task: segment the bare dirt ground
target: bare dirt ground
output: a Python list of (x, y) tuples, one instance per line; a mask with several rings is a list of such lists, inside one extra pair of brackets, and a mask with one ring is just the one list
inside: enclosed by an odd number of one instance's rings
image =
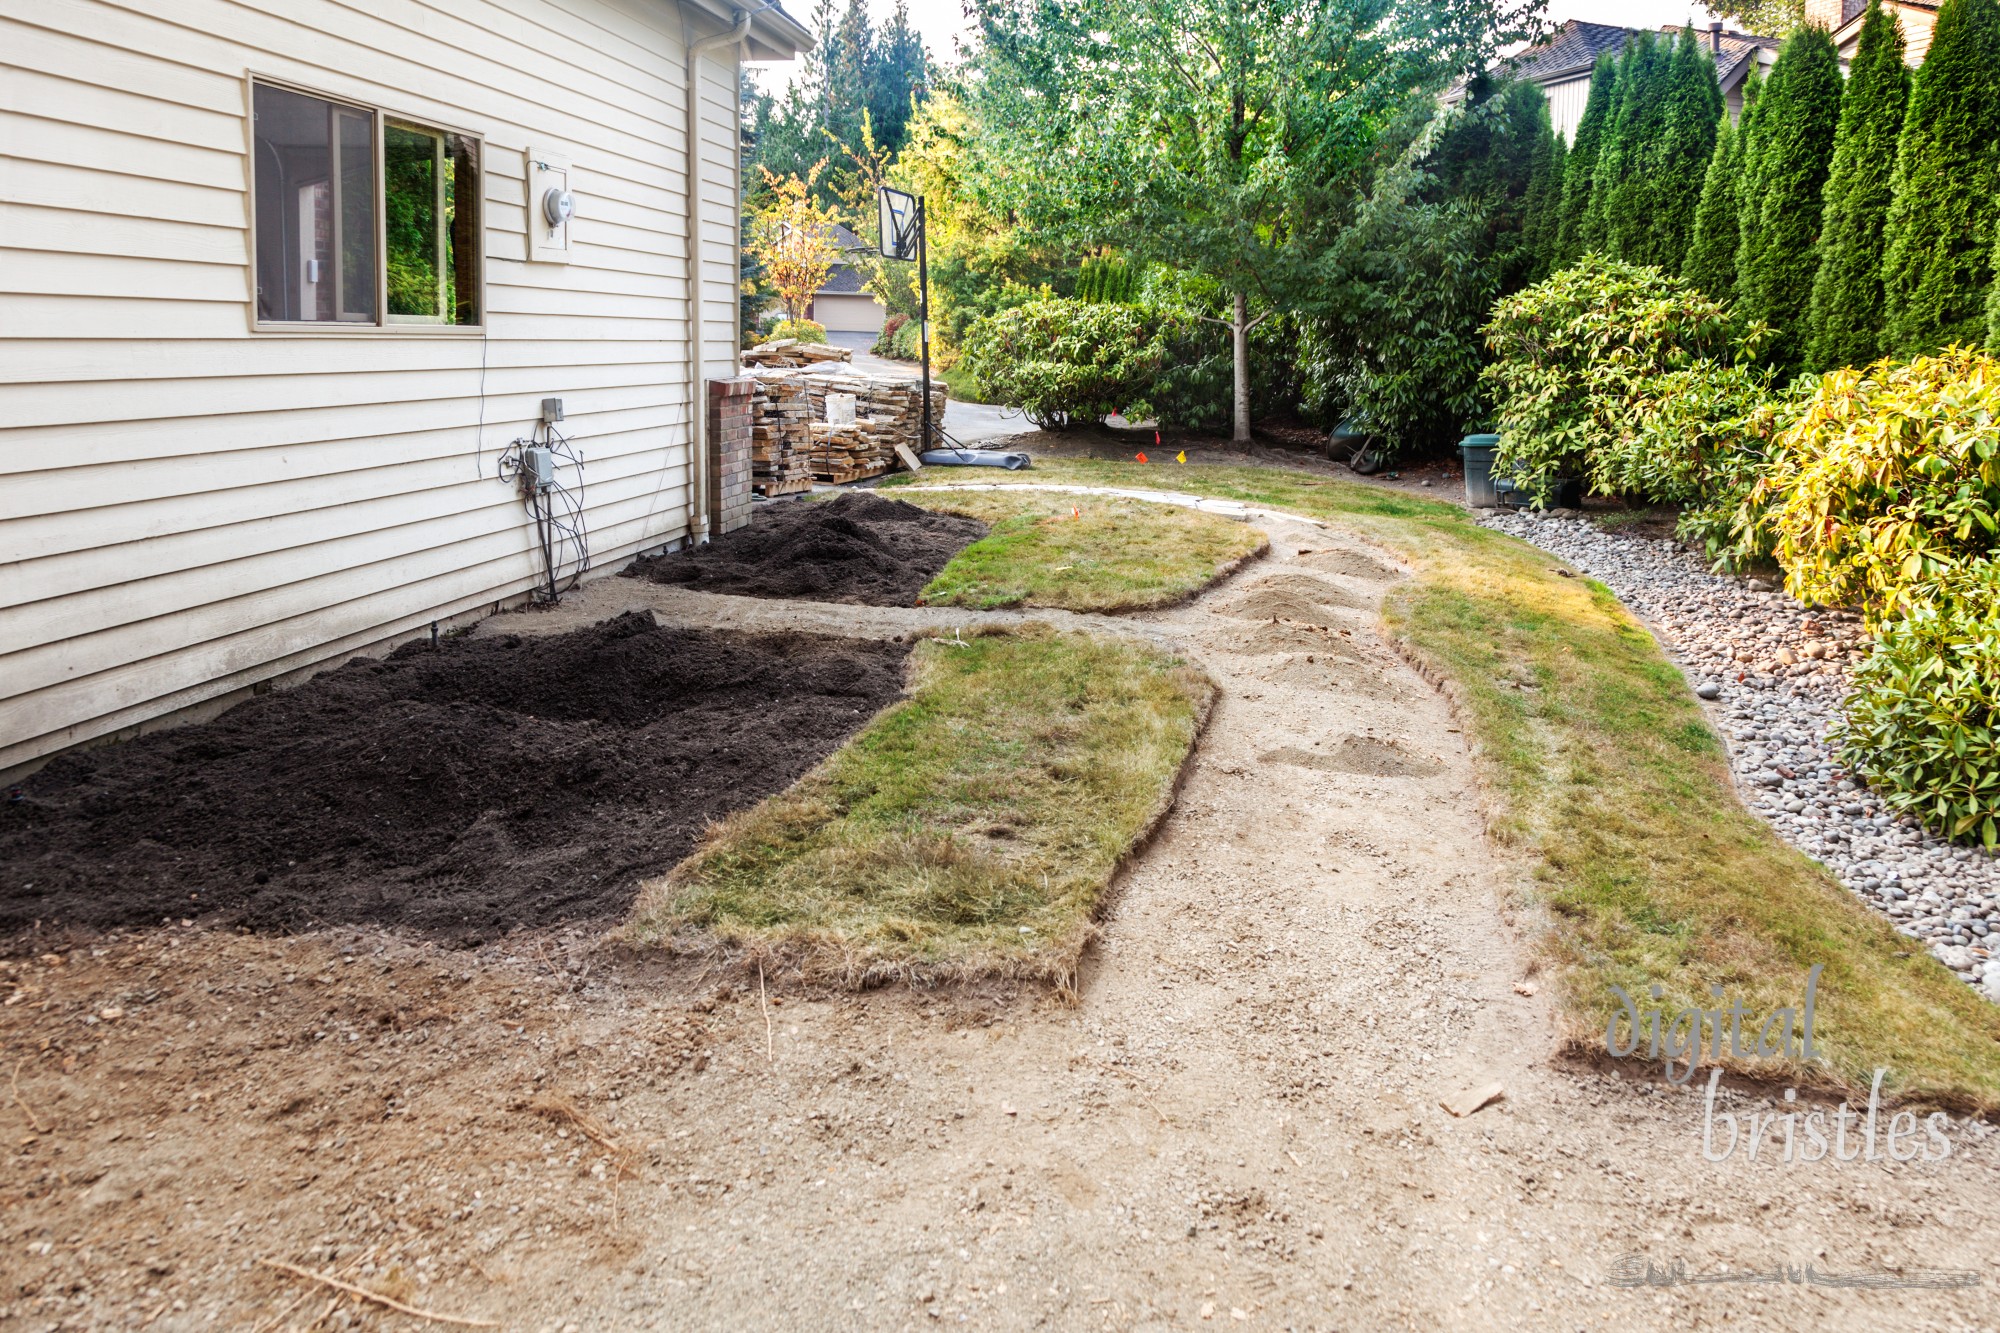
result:
[[(1118, 626), (1182, 643), (1223, 689), (1177, 812), (1126, 876), (1074, 1007), (1041, 992), (816, 994), (693, 961), (645, 959), (577, 930), (525, 936), (461, 953), (370, 930), (281, 938), (165, 928), (11, 966), (0, 1025), (8, 1070), (0, 1322), (14, 1328), (417, 1327), (257, 1262), (276, 1258), (392, 1294), (408, 1304), (521, 1329), (976, 1328), (1993, 1328), (1992, 1248), (2000, 1233), (1999, 1146), (1978, 1127), (1955, 1126), (1944, 1163), (1702, 1161), (1700, 1094), (1560, 1062), (1533, 969), (1518, 874), (1487, 845), (1470, 757), (1446, 705), (1377, 634), (1377, 604), (1394, 575), (1381, 559), (1314, 526), (1272, 521), (1273, 552), (1186, 608)], [(1958, 1291), (1846, 1290), (1792, 1283), (1629, 1289), (1611, 1285), (1615, 1264), (1635, 1252), (1700, 1273), (1789, 1265), (1971, 1269), (1984, 1285)], [(739, 624), (747, 602), (604, 579), (602, 602), (539, 618), (549, 628), (640, 594), (664, 619)], [(889, 637), (974, 613), (799, 605), (793, 626)], [(1505, 1099), (1461, 1119), (1438, 1102), (1495, 1079)]]

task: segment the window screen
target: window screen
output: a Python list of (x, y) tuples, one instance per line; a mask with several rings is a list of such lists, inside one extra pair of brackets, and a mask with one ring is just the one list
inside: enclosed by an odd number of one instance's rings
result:
[(258, 318), (264, 321), (372, 322), (376, 320), (373, 114), (288, 90), (259, 85), (254, 88), (255, 239)]

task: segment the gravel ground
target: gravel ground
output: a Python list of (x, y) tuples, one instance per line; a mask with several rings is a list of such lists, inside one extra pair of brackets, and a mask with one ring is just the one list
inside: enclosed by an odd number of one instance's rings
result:
[(1746, 800), (1786, 840), (1826, 865), (1847, 885), (1964, 979), (2000, 1001), (2000, 868), (1991, 857), (1933, 836), (1906, 819), (1892, 818), (1872, 793), (1841, 769), (1833, 736), (1851, 665), (1867, 652), (1858, 616), (1809, 608), (1759, 582), (1713, 575), (1676, 542), (1606, 532), (1584, 519), (1522, 512), (1485, 517), (1483, 523), (1529, 541), (1604, 583), (1654, 628), (1711, 708)]

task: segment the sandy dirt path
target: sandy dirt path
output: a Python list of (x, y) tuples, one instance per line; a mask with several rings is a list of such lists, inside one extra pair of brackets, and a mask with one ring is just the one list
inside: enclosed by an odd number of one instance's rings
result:
[[(169, 930), (17, 969), (0, 1030), (21, 1071), (21, 1144), (9, 1172), (0, 1313), (23, 1327), (248, 1327), (306, 1295), (275, 1327), (411, 1326), (254, 1266), (268, 1254), (404, 1293), (411, 1303), (524, 1328), (1184, 1328), (1204, 1323), (1296, 1328), (1992, 1328), (2000, 1201), (1994, 1142), (1960, 1125), (1944, 1163), (1702, 1161), (1700, 1093), (1559, 1062), (1523, 931), (1510, 920), (1519, 872), (1487, 847), (1468, 748), (1445, 702), (1380, 637), (1379, 600), (1399, 576), (1384, 558), (1315, 525), (1270, 519), (1273, 552), (1188, 607), (1118, 625), (1180, 644), (1223, 688), (1177, 810), (1122, 881), (1074, 1006), (1039, 992), (806, 994), (785, 981), (636, 958), (572, 930), (468, 956), (353, 931), (284, 941)], [(1983, 1284), (1965, 1291), (1845, 1290), (1786, 1282), (1627, 1290), (1611, 1279), (1633, 1253), (1704, 1274), (1797, 1265), (1971, 1270)], [(706, 623), (814, 625), (829, 613), (851, 633), (908, 634), (961, 613), (737, 603), (606, 579), (592, 595)], [(1438, 1102), (1493, 1080), (1506, 1097), (1461, 1119)]]

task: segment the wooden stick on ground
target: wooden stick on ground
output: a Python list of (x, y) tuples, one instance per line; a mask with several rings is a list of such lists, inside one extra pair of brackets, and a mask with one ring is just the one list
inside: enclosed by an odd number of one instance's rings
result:
[(764, 968), (760, 959), (759, 969), (760, 1004), (767, 1031), (767, 1061), (774, 1063), (773, 1028), (766, 996)]
[(407, 1305), (387, 1296), (335, 1278), (285, 1262), (266, 1258), (257, 1260), (260, 1264), (299, 1277), (318, 1282), (408, 1315), (428, 1321), (470, 1327), (499, 1327), (495, 1321), (448, 1315)]
[(43, 1126), (38, 1118), (22, 1097), (18, 1087), (18, 1070), (25, 1061), (24, 1057), (17, 1061), (10, 1076), (13, 1099), (23, 1112), (36, 1133), (49, 1133), (53, 1126)]

